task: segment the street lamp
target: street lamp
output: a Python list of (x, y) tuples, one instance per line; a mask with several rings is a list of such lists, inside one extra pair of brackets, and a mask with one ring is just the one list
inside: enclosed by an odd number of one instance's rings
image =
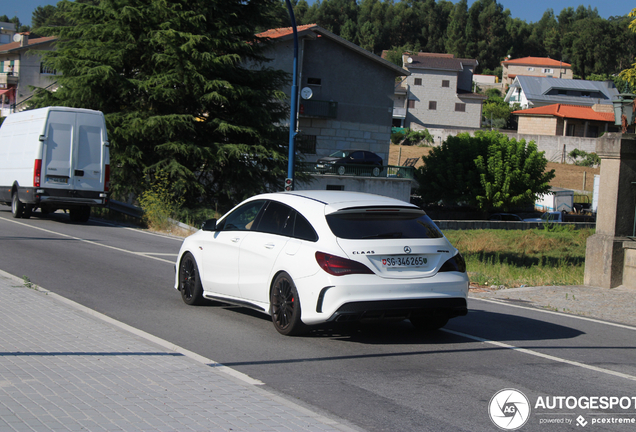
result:
[(614, 107), (615, 121), (615, 125), (622, 126), (622, 133), (625, 134), (629, 125), (633, 125), (636, 119), (635, 114), (636, 111), (634, 106), (636, 102), (636, 95), (628, 93), (618, 94), (618, 98), (612, 101)]

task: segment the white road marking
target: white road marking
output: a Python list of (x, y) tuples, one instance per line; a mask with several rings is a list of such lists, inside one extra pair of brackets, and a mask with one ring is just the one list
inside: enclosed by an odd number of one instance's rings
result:
[(142, 256), (151, 259), (171, 264), (175, 264), (175, 260), (169, 260), (157, 257), (152, 255), (169, 255), (176, 256), (176, 254), (161, 254), (145, 252), (137, 252), (100, 243), (65, 234), (46, 229), (10, 219), (0, 218), (2, 220), (45, 232), (51, 234), (83, 242), (89, 244), (106, 248), (138, 256)]
[(486, 339), (464, 333), (442, 328), (441, 331), (474, 340), (480, 342), (489, 344), (508, 349), (522, 353), (542, 358), (561, 363), (567, 364), (601, 373), (615, 376), (621, 378), (636, 381), (636, 376), (626, 374), (619, 372), (582, 363), (546, 354), (541, 353), (537, 351), (531, 350), (500, 342)]
[(636, 331), (636, 327), (631, 326), (623, 324), (615, 323), (610, 322), (592, 318), (585, 317), (577, 315), (569, 314), (537, 308), (511, 304), (508, 302), (501, 300), (495, 300), (472, 297), (468, 299), (482, 301), (499, 305), (515, 308), (523, 309), (531, 311), (537, 311), (543, 313), (561, 316), (563, 317), (572, 318), (612, 326), (629, 330)]

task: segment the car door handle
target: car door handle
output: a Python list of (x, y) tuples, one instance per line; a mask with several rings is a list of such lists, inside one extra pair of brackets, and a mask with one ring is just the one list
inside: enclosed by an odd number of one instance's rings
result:
[(273, 249), (275, 246), (276, 245), (272, 243), (268, 243), (264, 245), (265, 247), (265, 248), (269, 249)]
[(238, 238), (232, 238), (231, 241), (235, 243), (239, 242), (240, 240), (240, 238), (236, 237)]

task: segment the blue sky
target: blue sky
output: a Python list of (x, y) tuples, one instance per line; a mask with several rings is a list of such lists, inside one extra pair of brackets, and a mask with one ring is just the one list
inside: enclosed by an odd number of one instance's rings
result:
[[(537, 0), (530, 1), (515, 0), (498, 0), (499, 3), (503, 5), (504, 9), (509, 9), (513, 17), (520, 18), (528, 22), (535, 22), (539, 20), (543, 14), (548, 8), (552, 8), (557, 16), (564, 8), (571, 7), (576, 9), (579, 5), (590, 6), (598, 9), (600, 15), (605, 18), (617, 15), (623, 15), (629, 13), (632, 8), (636, 8), (636, 2), (632, 2), (625, 0)], [(38, 6), (51, 5), (56, 5), (58, 0), (0, 0), (0, 15), (6, 15), (10, 17), (17, 16), (23, 24), (30, 24), (33, 10)], [(469, 6), (475, 0), (468, 0)], [(316, 0), (307, 0), (311, 4)]]

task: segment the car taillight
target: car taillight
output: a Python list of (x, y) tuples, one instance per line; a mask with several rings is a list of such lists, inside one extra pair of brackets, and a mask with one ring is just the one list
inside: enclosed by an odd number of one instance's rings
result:
[(42, 160), (40, 159), (36, 159), (34, 165), (34, 169), (33, 186), (36, 187), (40, 187), (41, 178), (41, 174)]
[(464, 273), (466, 272), (466, 264), (464, 259), (462, 255), (458, 252), (455, 256), (445, 262), (440, 269), (439, 272), (445, 272), (452, 271)]
[(108, 192), (110, 187), (110, 165), (106, 164), (105, 167), (104, 187), (104, 192)]
[(328, 273), (335, 276), (339, 276), (353, 274), (373, 274), (373, 272), (366, 266), (358, 262), (344, 258), (320, 252), (316, 252), (315, 255), (317, 261), (321, 268)]

